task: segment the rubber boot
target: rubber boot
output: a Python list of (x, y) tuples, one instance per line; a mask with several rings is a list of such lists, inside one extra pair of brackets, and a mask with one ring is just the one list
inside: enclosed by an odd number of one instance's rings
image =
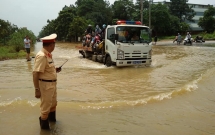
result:
[(51, 122), (56, 122), (56, 111), (52, 112), (50, 112), (48, 116), (48, 120)]
[(41, 129), (44, 129), (49, 130), (49, 128), (50, 130), (49, 123), (48, 119), (44, 120), (40, 119), (42, 118), (40, 116), (39, 118)]

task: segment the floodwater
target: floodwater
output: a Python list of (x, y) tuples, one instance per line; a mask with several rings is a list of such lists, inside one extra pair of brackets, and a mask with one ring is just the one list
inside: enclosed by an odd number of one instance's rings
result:
[[(74, 44), (64, 43), (57, 43), (53, 55), (56, 66), (61, 65), (66, 59), (70, 59), (63, 67), (61, 72), (58, 75), (58, 93), (57, 122), (50, 124), (52, 130), (48, 131), (40, 130), (39, 121), (39, 108), (40, 100), (34, 97), (34, 89), (32, 81), (32, 72), (34, 61), (27, 62), (23, 59), (0, 61), (0, 135), (215, 135), (215, 51), (214, 47), (165, 45), (153, 46), (152, 65), (149, 67), (124, 67), (120, 68), (112, 67), (106, 67), (102, 64), (98, 63), (82, 58)], [(36, 44), (34, 52), (37, 53), (41, 48), (41, 42)]]

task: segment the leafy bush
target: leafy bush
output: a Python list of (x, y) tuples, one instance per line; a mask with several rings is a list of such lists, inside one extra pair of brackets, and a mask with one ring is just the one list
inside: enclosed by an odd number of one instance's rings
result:
[(204, 38), (204, 39), (209, 40), (215, 40), (215, 30), (214, 32), (210, 34), (205, 32), (202, 34)]
[(24, 39), (27, 34), (32, 42), (31, 41), (31, 45), (35, 44), (36, 40), (36, 38), (34, 34), (32, 34), (34, 33), (30, 31), (25, 28), (22, 28), (20, 29), (16, 32), (13, 33), (10, 37), (10, 41), (8, 42), (9, 46), (13, 46), (15, 48), (13, 49), (17, 51), (15, 52), (19, 52), (19, 51), (24, 49)]
[(0, 46), (0, 60), (9, 59), (14, 58), (18, 58), (26, 56), (26, 52), (25, 52), (22, 50), (21, 50), (18, 52), (17, 53), (14, 49), (14, 46), (8, 46), (10, 47), (6, 46)]

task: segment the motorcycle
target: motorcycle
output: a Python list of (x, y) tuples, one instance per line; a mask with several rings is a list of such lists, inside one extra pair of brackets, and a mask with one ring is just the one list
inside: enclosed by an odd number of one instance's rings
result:
[(191, 38), (185, 38), (184, 41), (184, 45), (188, 44), (192, 45), (193, 41), (193, 39)]
[(100, 34), (96, 34), (96, 36), (94, 38), (92, 45), (92, 50), (95, 52), (99, 53), (100, 51), (99, 45), (101, 42), (101, 38)]
[(202, 38), (204, 37), (198, 36), (197, 36), (194, 41), (194, 42), (198, 43), (202, 43), (206, 41)]

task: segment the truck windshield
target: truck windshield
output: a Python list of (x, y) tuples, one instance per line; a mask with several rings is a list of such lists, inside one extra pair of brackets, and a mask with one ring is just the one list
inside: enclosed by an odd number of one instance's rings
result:
[(146, 27), (136, 26), (118, 26), (116, 29), (116, 33), (119, 35), (118, 42), (127, 43), (150, 43), (152, 41), (151, 38), (150, 29)]

